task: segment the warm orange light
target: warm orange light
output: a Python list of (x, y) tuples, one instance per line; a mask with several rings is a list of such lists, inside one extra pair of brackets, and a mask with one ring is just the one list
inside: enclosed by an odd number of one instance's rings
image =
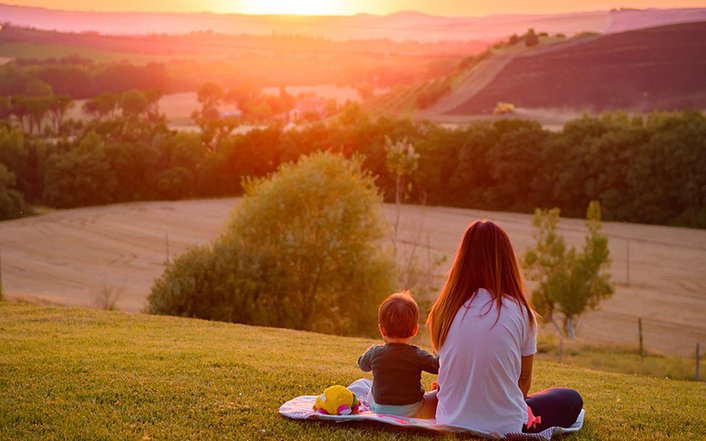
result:
[(340, 0), (248, 0), (244, 2), (243, 12), (253, 14), (268, 14), (287, 15), (291, 14), (298, 15), (338, 15), (344, 13)]

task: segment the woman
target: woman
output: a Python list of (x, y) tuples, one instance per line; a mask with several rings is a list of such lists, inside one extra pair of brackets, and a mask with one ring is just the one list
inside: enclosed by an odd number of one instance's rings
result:
[(584, 405), (580, 396), (575, 390), (555, 388), (527, 396), (531, 382), (533, 357), (536, 352), (537, 321), (526, 297), (524, 285), (513, 248), (505, 231), (491, 221), (475, 221), (466, 230), (447, 280), (427, 319), (433, 347), (440, 357), (438, 404), (436, 414), (437, 424), (504, 433), (511, 432), (539, 432), (551, 426), (569, 427), (574, 423)]

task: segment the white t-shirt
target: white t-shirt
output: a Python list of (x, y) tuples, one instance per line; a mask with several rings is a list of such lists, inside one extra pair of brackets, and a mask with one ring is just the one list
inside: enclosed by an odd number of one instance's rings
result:
[(504, 298), (499, 316), (491, 294), (486, 289), (480, 289), (472, 300), (467, 301), (457, 312), (446, 339), (439, 352), (440, 358), (438, 405), (436, 413), (436, 423), (452, 426), (504, 433), (509, 432), (520, 432), (527, 419), (527, 407), (518, 384), (521, 371), (521, 357), (536, 353), (536, 326), (531, 328), (526, 309), (508, 298)]

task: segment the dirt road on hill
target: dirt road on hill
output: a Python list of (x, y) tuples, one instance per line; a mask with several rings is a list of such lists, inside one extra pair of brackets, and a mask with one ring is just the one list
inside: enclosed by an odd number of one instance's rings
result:
[[(207, 243), (217, 237), (238, 199), (215, 199), (173, 202), (136, 203), (58, 211), (32, 218), (0, 222), (0, 250), (2, 258), (2, 280), (7, 296), (63, 305), (92, 306), (106, 289), (118, 294), (117, 309), (136, 312), (143, 309), (153, 280), (162, 273), (166, 259), (179, 254), (191, 245)], [(615, 296), (602, 304), (600, 310), (588, 314), (579, 325), (579, 336), (588, 341), (635, 345), (637, 341), (637, 318), (642, 317), (646, 347), (660, 352), (684, 355), (692, 354), (696, 342), (706, 343), (706, 231), (690, 229), (606, 222), (604, 229), (610, 236), (613, 279), (618, 283)], [(432, 248), (431, 254), (449, 256), (441, 271), (448, 269), (459, 240), (467, 224), (478, 217), (489, 217), (506, 228), (518, 252), (522, 253), (532, 241), (530, 215), (438, 207), (404, 206), (402, 216), (401, 232), (403, 241), (418, 243), (420, 251), (428, 242)], [(581, 245), (585, 231), (581, 220), (562, 220), (561, 228), (570, 244)], [(392, 220), (394, 207), (386, 206), (386, 214)], [(630, 259), (629, 274), (627, 269), (628, 242)]]

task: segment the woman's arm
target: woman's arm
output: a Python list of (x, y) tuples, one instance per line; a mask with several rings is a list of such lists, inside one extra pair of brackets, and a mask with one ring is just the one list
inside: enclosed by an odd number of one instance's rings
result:
[(532, 372), (534, 354), (527, 356), (521, 356), (521, 372), (519, 380), (518, 385), (523, 394), (523, 397), (526, 399), (531, 386)]

